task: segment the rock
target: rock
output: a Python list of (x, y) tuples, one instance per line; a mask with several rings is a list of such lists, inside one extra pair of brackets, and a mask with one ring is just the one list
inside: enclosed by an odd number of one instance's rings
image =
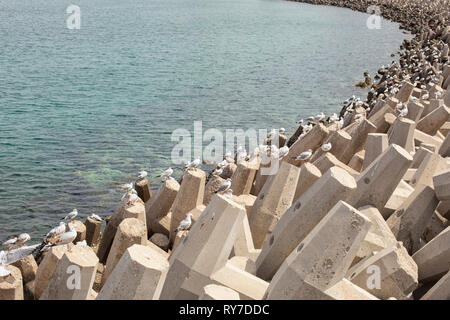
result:
[(169, 267), (169, 263), (163, 255), (149, 247), (136, 244), (134, 244), (125, 251), (97, 297), (97, 300), (155, 300), (159, 299), (162, 287)]

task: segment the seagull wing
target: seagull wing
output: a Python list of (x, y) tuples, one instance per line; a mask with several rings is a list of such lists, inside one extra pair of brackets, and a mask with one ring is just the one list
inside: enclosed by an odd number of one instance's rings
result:
[(6, 253), (6, 259), (4, 258), (6, 266), (20, 260), (24, 258), (29, 255), (39, 247), (39, 243), (38, 245), (23, 247), (19, 248)]

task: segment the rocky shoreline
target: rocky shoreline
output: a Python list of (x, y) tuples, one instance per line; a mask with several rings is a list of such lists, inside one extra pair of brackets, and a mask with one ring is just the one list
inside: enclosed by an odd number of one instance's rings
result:
[[(212, 300), (309, 299), (360, 300), (397, 299), (450, 299), (450, 126), (449, 1), (381, 1), (376, 2), (383, 16), (415, 34), (413, 39), (404, 41), (399, 51), (400, 60), (380, 69), (365, 100), (353, 97), (346, 100), (340, 113), (329, 116), (322, 113), (304, 120), (289, 140), (281, 129), (271, 132), (264, 144), (251, 152), (240, 149), (233, 158), (229, 155), (209, 174), (200, 169), (196, 161), (191, 162), (178, 182), (167, 174), (157, 192), (152, 195), (146, 175), (124, 188), (126, 192), (117, 211), (107, 222), (103, 231), (101, 217), (90, 216), (83, 222), (76, 219), (76, 212), (70, 213), (62, 224), (51, 231), (39, 245), (26, 247), (26, 237), (0, 252), (0, 295), (0, 299), (199, 299)], [(309, 0), (301, 2), (345, 7), (365, 12), (371, 1)], [(275, 161), (279, 166), (274, 175), (267, 175), (266, 170)]]

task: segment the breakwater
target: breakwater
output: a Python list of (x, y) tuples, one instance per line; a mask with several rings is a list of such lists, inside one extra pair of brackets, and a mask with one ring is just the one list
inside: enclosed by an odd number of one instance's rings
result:
[[(62, 229), (49, 233), (32, 256), (23, 246), (3, 251), (2, 265), (11, 273), (0, 279), (0, 299), (20, 299), (26, 297), (45, 299), (401, 299), (450, 299), (450, 162), (450, 84), (448, 6), (446, 1), (420, 2), (380, 2), (382, 15), (396, 19), (416, 36), (401, 45), (399, 61), (380, 69), (366, 100), (350, 97), (334, 115), (319, 114), (304, 120), (290, 140), (281, 131), (270, 133), (266, 144), (248, 152), (241, 150), (233, 157), (226, 156), (213, 172), (207, 173), (197, 168), (198, 164), (194, 163), (187, 167), (180, 182), (167, 176), (156, 193), (151, 194), (146, 177), (129, 186), (117, 212), (107, 221), (105, 230), (101, 230), (102, 221), (89, 216), (83, 223), (70, 215)], [(68, 267), (79, 267), (82, 285), (76, 289), (67, 286)], [(315, 4), (340, 5), (364, 11), (366, 2), (340, 1), (309, 1)], [(273, 162), (279, 166), (273, 175), (265, 174)], [(417, 26), (409, 20), (417, 15)]]

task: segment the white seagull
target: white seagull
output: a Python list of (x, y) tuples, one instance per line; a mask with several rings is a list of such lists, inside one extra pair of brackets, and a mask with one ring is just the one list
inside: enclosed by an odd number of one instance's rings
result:
[(74, 209), (73, 211), (68, 214), (65, 218), (61, 219), (62, 220), (70, 220), (70, 221), (74, 219), (75, 219), (75, 218), (78, 214), (78, 213), (77, 209)]
[(191, 217), (192, 219), (192, 215), (193, 214), (189, 213), (185, 216), (187, 217), (181, 221), (180, 222), (178, 226), (175, 230), (175, 232), (177, 232), (183, 230), (188, 230), (192, 223)]
[(99, 216), (93, 213), (92, 213), (90, 217), (91, 218), (96, 221), (102, 221), (103, 219)]
[(324, 152), (327, 152), (331, 150), (332, 146), (332, 145), (329, 141), (328, 143), (324, 143), (321, 148)]
[(227, 178), (226, 181), (224, 181), (216, 192), (217, 193), (222, 193), (226, 191), (230, 188), (231, 184), (231, 179), (229, 178)]
[(185, 169), (197, 168), (200, 164), (200, 159), (196, 159), (191, 162), (188, 162), (185, 167)]
[(147, 177), (148, 174), (147, 171), (140, 171), (138, 174), (138, 180), (141, 180)]
[(309, 150), (302, 152), (298, 157), (297, 155), (296, 160), (300, 160), (305, 161), (309, 159), (312, 155), (312, 151), (311, 149), (307, 149)]
[(173, 173), (173, 169), (170, 167), (166, 170), (160, 175), (161, 179), (165, 179), (163, 178), (167, 179), (171, 178), (171, 176)]
[(47, 232), (46, 238), (51, 237), (52, 237), (56, 236), (65, 232), (66, 227), (66, 223), (64, 222), (60, 222), (59, 226), (56, 227), (50, 230), (48, 234)]

